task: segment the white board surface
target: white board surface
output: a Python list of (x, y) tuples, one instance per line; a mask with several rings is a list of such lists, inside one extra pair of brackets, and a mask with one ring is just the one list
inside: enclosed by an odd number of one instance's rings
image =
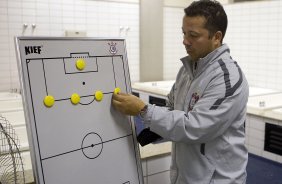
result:
[[(134, 128), (130, 118), (121, 114), (114, 109), (111, 104), (112, 95), (115, 88), (120, 88), (122, 92), (131, 93), (130, 79), (124, 39), (67, 38), (49, 37), (16, 37), (16, 43), (23, 94), (24, 106), (31, 148), (33, 167), (37, 183), (44, 184), (78, 184), (139, 184), (143, 183), (140, 159)], [(45, 96), (52, 96), (54, 100), (51, 106), (47, 107), (44, 103)], [(72, 103), (71, 98), (73, 94), (79, 95), (80, 99), (77, 104)], [(84, 64), (83, 68), (78, 69), (76, 65), (77, 60), (82, 60)], [(95, 95), (97, 91), (102, 92), (103, 96), (101, 101)]]

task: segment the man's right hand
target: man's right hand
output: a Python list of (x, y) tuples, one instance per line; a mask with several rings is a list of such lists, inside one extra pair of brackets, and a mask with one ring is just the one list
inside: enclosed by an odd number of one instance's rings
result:
[(127, 115), (136, 116), (138, 115), (145, 106), (146, 104), (139, 98), (133, 95), (129, 94), (121, 93), (117, 93), (119, 94), (113, 94), (112, 99), (112, 103), (115, 109), (116, 109), (122, 113)]

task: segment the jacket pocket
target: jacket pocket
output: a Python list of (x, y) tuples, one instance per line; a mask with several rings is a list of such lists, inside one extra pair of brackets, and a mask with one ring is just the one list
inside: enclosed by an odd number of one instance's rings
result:
[(203, 165), (205, 165), (205, 169), (202, 171), (205, 172), (205, 175), (203, 179), (203, 183), (208, 184), (212, 184), (213, 182), (212, 183), (213, 179), (212, 181), (214, 174), (215, 170), (215, 166), (212, 161), (213, 160), (211, 160), (206, 156), (205, 149), (205, 144), (202, 144), (201, 147), (201, 156), (202, 160), (205, 164)]

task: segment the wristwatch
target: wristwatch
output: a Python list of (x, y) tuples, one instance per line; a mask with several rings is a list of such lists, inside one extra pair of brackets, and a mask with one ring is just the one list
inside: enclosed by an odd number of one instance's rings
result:
[(145, 114), (146, 115), (148, 108), (148, 104), (146, 104), (141, 110), (139, 114), (141, 118), (144, 118)]

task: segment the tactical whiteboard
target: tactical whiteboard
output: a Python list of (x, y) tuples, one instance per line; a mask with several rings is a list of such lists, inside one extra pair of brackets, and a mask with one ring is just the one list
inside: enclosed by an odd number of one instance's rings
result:
[(117, 112), (111, 105), (112, 92), (117, 88), (126, 93), (131, 93), (130, 78), (124, 39), (67, 38), (51, 37), (16, 37), (16, 45), (19, 70), (23, 94), (24, 107), (31, 150), (33, 167), (36, 183), (45, 184), (139, 184), (143, 183), (143, 179), (138, 148), (132, 119)]

